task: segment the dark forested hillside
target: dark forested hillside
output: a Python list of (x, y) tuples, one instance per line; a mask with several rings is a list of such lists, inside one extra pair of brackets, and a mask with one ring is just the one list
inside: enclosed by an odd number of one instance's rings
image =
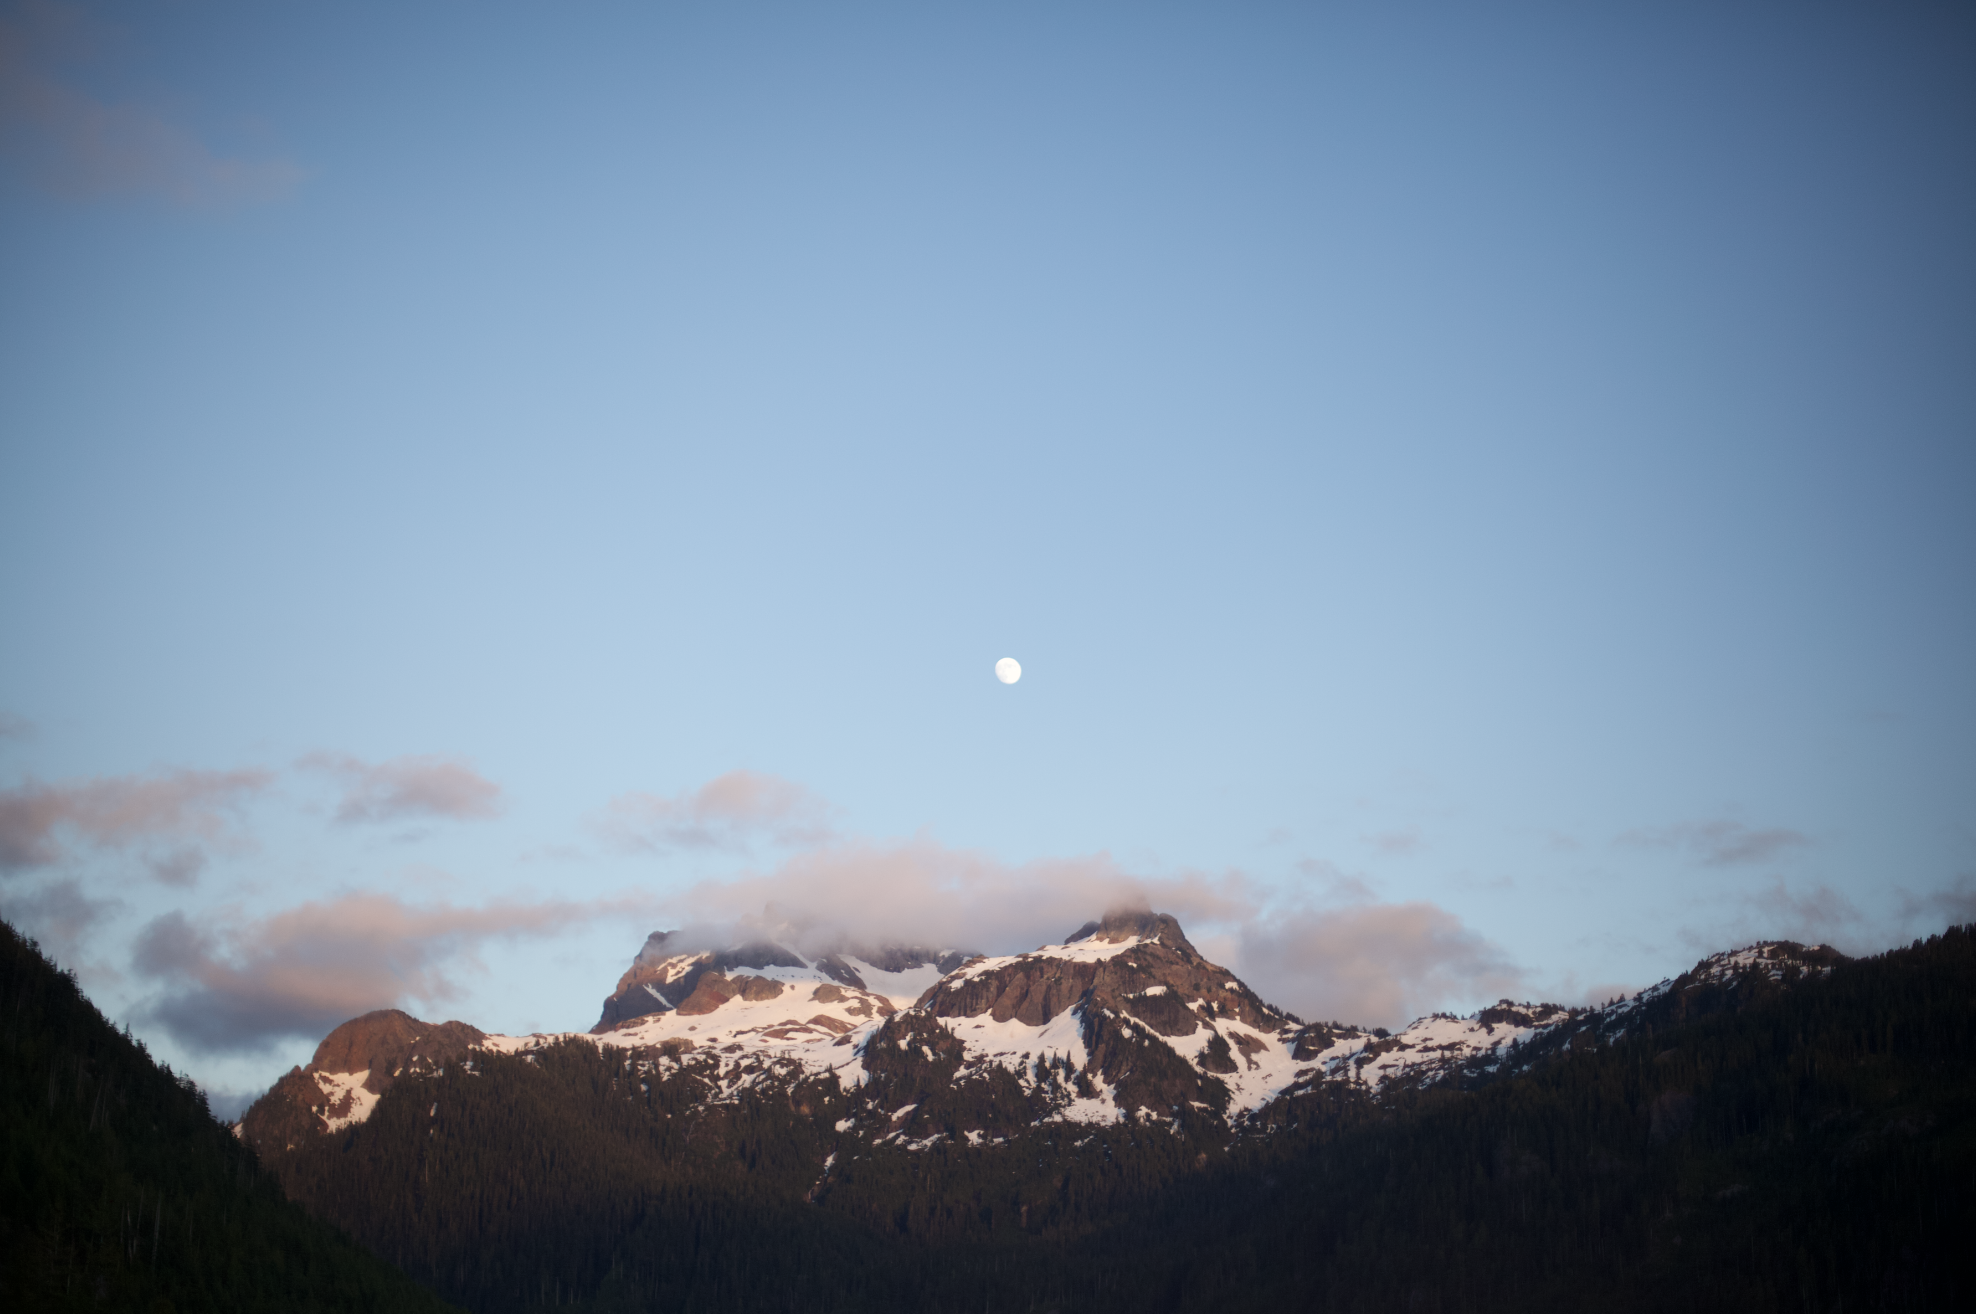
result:
[(1976, 1272), (1966, 1242), (1976, 1224), (1976, 935), (1960, 927), (1905, 950), (1836, 966), (1829, 977), (1784, 988), (1755, 976), (1671, 1001), (1656, 1023), (1616, 1043), (1580, 1050), (1530, 1074), (1470, 1092), (1427, 1090), (1343, 1118), (1315, 1109), (1302, 1127), (1236, 1156), (1192, 1191), (1171, 1193), (1088, 1247), (1082, 1271), (1162, 1307), (1465, 1310), (1530, 1309), (1941, 1310), (1976, 1304)]
[(442, 1311), (440, 1300), (289, 1202), (250, 1151), (211, 1116), (197, 1087), (155, 1064), (140, 1044), (114, 1028), (65, 975), (10, 926), (0, 922), (0, 1308), (11, 1310), (226, 1311)]
[[(854, 1100), (828, 1079), (719, 1101), (686, 1067), (642, 1074), (624, 1055), (578, 1041), (526, 1056), (481, 1055), (438, 1074), (400, 1079), (366, 1122), (273, 1160), (294, 1195), (453, 1299), (483, 1312), (568, 1303), (598, 1310), (1336, 1309), (1449, 1311), (1551, 1309), (1924, 1310), (1976, 1301), (1964, 1239), (1976, 1224), (1976, 936), (1961, 928), (1879, 958), (1837, 963), (1828, 976), (1773, 980), (1760, 971), (1675, 989), (1629, 1015), (1621, 1037), (1585, 1030), (1524, 1076), (1371, 1097), (1348, 1085), (1326, 1085), (1265, 1109), (1260, 1130), (1233, 1138), (1217, 1126), (1049, 1124), (974, 1147), (957, 1137), (917, 1152), (840, 1133)], [(929, 1041), (871, 1068), (890, 1101), (924, 1100), (960, 1127), (993, 1125), (1001, 1114), (959, 1101), (1021, 1102), (1015, 1088), (945, 1082), (947, 1057)]]

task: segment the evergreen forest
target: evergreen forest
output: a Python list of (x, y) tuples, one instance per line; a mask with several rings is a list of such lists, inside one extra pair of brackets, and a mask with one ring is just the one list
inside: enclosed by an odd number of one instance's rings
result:
[(195, 1311), (281, 1312), (378, 1311), (382, 1314), (439, 1314), (451, 1306), (286, 1198), (279, 1183), (209, 1110), (204, 1096), (190, 1080), (156, 1064), (141, 1043), (111, 1025), (65, 974), (7, 923), (0, 923), (0, 1238), (0, 1309), (12, 1311), (117, 1311), (121, 1314), (191, 1314)]

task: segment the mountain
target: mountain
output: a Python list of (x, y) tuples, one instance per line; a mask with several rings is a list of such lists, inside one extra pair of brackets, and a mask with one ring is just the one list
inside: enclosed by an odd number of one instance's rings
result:
[[(790, 937), (691, 953), (665, 936), (649, 941), (592, 1032), (505, 1038), (385, 1013), (347, 1024), (242, 1123), (294, 1197), (452, 1299), (484, 1312), (566, 1301), (592, 1309), (781, 1308), (792, 1291), (817, 1309), (1421, 1308), (1922, 1308), (1954, 1282), (1976, 1160), (1976, 957), (1965, 929), (1868, 961), (1781, 941), (1714, 956), (1636, 996), (1595, 1010), (1504, 1002), (1466, 1018), (1427, 1017), (1398, 1032), (1301, 1020), (1268, 1004), (1197, 951), (1171, 916), (1122, 912), (1028, 953), (1003, 957), (806, 951)], [(1816, 1251), (1774, 1244), (1803, 1234)]]
[[(1058, 1123), (1183, 1122), (1220, 1139), (1241, 1134), (1280, 1101), (1340, 1083), (1377, 1093), (1450, 1081), (1466, 1086), (1530, 1068), (1564, 1047), (1622, 1035), (1642, 1009), (1757, 967), (1781, 982), (1827, 971), (1843, 957), (1827, 947), (1774, 941), (1706, 959), (1690, 972), (1600, 1010), (1504, 1000), (1465, 1019), (1437, 1013), (1396, 1032), (1334, 1022), (1310, 1024), (1267, 1003), (1226, 969), (1202, 958), (1172, 915), (1121, 910), (1026, 954), (992, 957), (916, 947), (798, 949), (793, 934), (711, 950), (680, 947), (669, 932), (650, 936), (582, 1039), (604, 1051), (622, 1051), (640, 1071), (687, 1074), (716, 1102), (748, 1090), (833, 1079), (854, 1110), (838, 1133), (924, 1149), (943, 1136), (979, 1142), (1016, 1128)], [(395, 1081), (489, 1054), (529, 1054), (579, 1038), (579, 1033), (491, 1036), (461, 1022), (427, 1023), (389, 1009), (343, 1023), (324, 1040), (311, 1063), (288, 1074), (242, 1120), (245, 1137), (269, 1155), (361, 1123)]]
[(80, 991), (73, 975), (60, 971), (9, 924), (0, 923), (0, 1212), (0, 1308), (19, 1310), (284, 1311), (444, 1311), (448, 1305), (288, 1201), (248, 1148), (212, 1117), (197, 1086), (155, 1063), (137, 1040), (113, 1027)]
[(240, 1126), (241, 1136), (264, 1152), (290, 1150), (311, 1136), (335, 1132), (366, 1120), (380, 1097), (405, 1075), (428, 1076), (443, 1072), (445, 1064), (463, 1059), (486, 1035), (461, 1022), (429, 1024), (393, 1009), (373, 1012), (339, 1025), (320, 1043), (309, 1067), (292, 1069), (249, 1109)]

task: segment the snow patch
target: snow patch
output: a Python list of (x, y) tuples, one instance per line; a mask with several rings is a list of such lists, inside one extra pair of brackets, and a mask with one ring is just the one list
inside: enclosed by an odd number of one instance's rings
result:
[[(331, 1073), (319, 1071), (312, 1076), (327, 1099), (320, 1113), (327, 1131), (333, 1133), (365, 1121), (377, 1104), (379, 1096), (363, 1087), (370, 1074), (368, 1069), (354, 1073)], [(340, 1115), (333, 1113), (344, 1106), (347, 1097), (347, 1112)]]
[(898, 972), (885, 971), (854, 957), (847, 957), (844, 961), (850, 965), (871, 992), (885, 997), (897, 1007), (903, 1009), (911, 1006), (927, 990), (942, 979), (943, 974), (937, 966), (931, 964)]
[(1020, 962), (1047, 959), (1081, 962), (1094, 962), (1108, 960), (1145, 942), (1135, 935), (1117, 943), (1090, 939), (1070, 944), (1046, 945), (1028, 953), (979, 959), (958, 969), (946, 977), (947, 989), (957, 989), (965, 982)]

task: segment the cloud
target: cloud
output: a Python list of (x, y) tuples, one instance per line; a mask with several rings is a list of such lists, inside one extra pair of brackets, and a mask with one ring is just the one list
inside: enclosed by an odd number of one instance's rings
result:
[(24, 932), (39, 939), (57, 960), (73, 965), (79, 958), (82, 940), (89, 930), (122, 906), (118, 900), (93, 899), (84, 894), (81, 885), (73, 878), (55, 881), (34, 890), (0, 894), (0, 914)]
[(1618, 842), (1627, 847), (1647, 849), (1670, 849), (1685, 852), (1694, 862), (1715, 867), (1762, 864), (1794, 848), (1809, 847), (1812, 841), (1800, 832), (1778, 828), (1755, 830), (1732, 821), (1718, 820), (1632, 830), (1620, 836)]
[(434, 818), (461, 820), (484, 819), (499, 816), (502, 810), (501, 788), (459, 760), (427, 755), (401, 756), (378, 764), (368, 764), (346, 754), (314, 753), (303, 758), (299, 765), (339, 777), (344, 788), (334, 819), (343, 824), (383, 823)]
[[(1495, 947), (1436, 905), (1380, 903), (1365, 882), (1320, 859), (1298, 861), (1297, 901), (1287, 919), (1270, 891), (1238, 871), (1146, 876), (1125, 871), (1107, 854), (1009, 864), (982, 852), (950, 848), (925, 835), (901, 843), (835, 837), (791, 854), (766, 871), (697, 884), (664, 904), (685, 944), (712, 944), (755, 931), (791, 935), (813, 950), (844, 940), (871, 945), (894, 943), (1009, 954), (1060, 941), (1090, 919), (1120, 907), (1150, 908), (1177, 915), (1196, 943), (1233, 956), (1226, 964), (1270, 998), (1301, 1013), (1380, 1022), (1411, 1020), (1407, 1010), (1495, 998), (1523, 984), (1523, 974)], [(627, 848), (735, 846), (762, 830), (788, 842), (821, 825), (822, 804), (798, 785), (772, 777), (738, 771), (671, 800), (631, 794), (616, 801), (602, 824)]]
[(1321, 900), (1332, 903), (1368, 903), (1376, 900), (1376, 894), (1364, 881), (1344, 872), (1328, 860), (1306, 858), (1295, 863), (1297, 871), (1309, 881), (1319, 883)]
[(9, 739), (27, 739), (33, 736), (35, 728), (32, 722), (15, 714), (0, 710), (0, 740)]
[(208, 862), (206, 856), (200, 849), (184, 847), (150, 858), (147, 862), (151, 875), (162, 884), (180, 887), (192, 887)]
[(1438, 1006), (1491, 1000), (1523, 990), (1526, 975), (1511, 963), (1501, 949), (1465, 927), (1458, 917), (1430, 902), (1374, 903), (1329, 910), (1305, 910), (1251, 920), (1239, 938), (1240, 969), (1257, 992), (1308, 1017), (1397, 1027)]
[(1905, 890), (1901, 891), (1901, 917), (1904, 922), (1924, 921), (1940, 925), (1976, 924), (1976, 875), (1963, 875), (1952, 885), (1917, 896)]
[(1416, 829), (1410, 827), (1388, 832), (1364, 836), (1365, 841), (1382, 853), (1394, 856), (1409, 855), (1420, 851), (1424, 846), (1424, 841)]
[(743, 931), (750, 921), (791, 926), (816, 946), (837, 935), (868, 943), (889, 941), (997, 953), (1018, 952), (1061, 940), (1084, 922), (1116, 907), (1147, 907), (1175, 914), (1197, 942), (1231, 944), (1235, 961), (1226, 963), (1266, 997), (1305, 1015), (1396, 1025), (1445, 1004), (1491, 1000), (1523, 987), (1525, 978), (1500, 949), (1463, 926), (1457, 916), (1427, 902), (1378, 903), (1363, 883), (1318, 860), (1299, 865), (1305, 877), (1326, 882), (1322, 896), (1348, 905), (1323, 911), (1303, 907), (1284, 915), (1255, 884), (1238, 872), (1148, 877), (1126, 873), (1106, 855), (1012, 864), (922, 838), (892, 846), (849, 841), (795, 855), (770, 872), (731, 881), (705, 881), (671, 904), (671, 910), (699, 923), (688, 939), (711, 941)]
[(782, 846), (817, 845), (831, 840), (828, 803), (802, 786), (777, 776), (743, 769), (723, 774), (698, 789), (667, 798), (634, 791), (612, 800), (594, 825), (617, 848), (630, 852), (672, 849), (745, 849), (757, 838)]
[(108, 103), (72, 86), (53, 71), (56, 63), (89, 53), (101, 35), (77, 9), (44, 1), (16, 4), (0, 20), (0, 153), (18, 163), (38, 186), (57, 195), (81, 200), (140, 195), (184, 206), (213, 207), (274, 199), (289, 193), (304, 175), (300, 167), (285, 159), (252, 160), (217, 156), (191, 132), (143, 106)]
[(1581, 990), (1576, 1001), (1576, 1006), (1592, 1008), (1599, 1008), (1608, 1003), (1629, 998), (1639, 992), (1642, 987), (1630, 983), (1605, 982), (1592, 985)]
[(0, 791), (0, 872), (51, 865), (64, 858), (63, 836), (96, 847), (118, 850), (164, 842), (173, 843), (175, 853), (153, 864), (154, 873), (169, 883), (187, 884), (196, 874), (206, 847), (238, 847), (246, 841), (237, 824), (238, 809), (272, 783), (272, 773), (256, 769), (220, 772), (183, 770), (144, 777), (110, 777), (51, 786), (33, 782), (12, 790)]
[(644, 914), (645, 904), (635, 900), (499, 902), (480, 907), (409, 904), (389, 894), (357, 893), (324, 902), (310, 902), (260, 920), (219, 925), (197, 924), (178, 911), (161, 916), (147, 924), (134, 945), (136, 971), (165, 985), (144, 1012), (188, 1048), (206, 1054), (259, 1052), (288, 1037), (320, 1038), (337, 1024), (369, 1011), (415, 1001), (445, 1001), (459, 996), (453, 973), (473, 964), (476, 948), (491, 940), (551, 937), (594, 917)]
[(1830, 945), (1849, 953), (1860, 952), (1864, 944), (1877, 943), (1886, 937), (1885, 929), (1872, 927), (1854, 904), (1842, 893), (1823, 883), (1807, 890), (1791, 888), (1780, 877), (1758, 891), (1745, 893), (1735, 900), (1735, 909), (1719, 922), (1704, 928), (1686, 927), (1681, 938), (1700, 953), (1709, 954), (1759, 941), (1779, 939)]
[(1781, 938), (1805, 942), (1828, 943), (1858, 930), (1863, 924), (1862, 914), (1844, 895), (1827, 885), (1820, 884), (1805, 892), (1793, 892), (1780, 878), (1761, 891), (1745, 897), (1745, 902), (1757, 918), (1765, 938)]
[(265, 1088), (252, 1088), (244, 1090), (201, 1085), (201, 1089), (208, 1099), (208, 1106), (214, 1117), (223, 1123), (231, 1124), (239, 1121), (247, 1110), (265, 1093)]
[(1087, 921), (1117, 907), (1153, 907), (1176, 914), (1185, 923), (1228, 922), (1252, 913), (1255, 906), (1246, 880), (1238, 874), (1210, 877), (1196, 873), (1164, 878), (1137, 877), (1123, 871), (1106, 855), (1010, 864), (978, 852), (950, 848), (924, 836), (890, 845), (850, 839), (793, 855), (771, 871), (723, 881), (706, 880), (668, 901), (667, 909), (683, 922), (697, 923), (699, 936), (718, 939), (764, 923), (795, 932), (808, 944), (821, 945), (841, 936), (866, 944), (903, 943), (995, 953), (1017, 952), (1063, 939)]

